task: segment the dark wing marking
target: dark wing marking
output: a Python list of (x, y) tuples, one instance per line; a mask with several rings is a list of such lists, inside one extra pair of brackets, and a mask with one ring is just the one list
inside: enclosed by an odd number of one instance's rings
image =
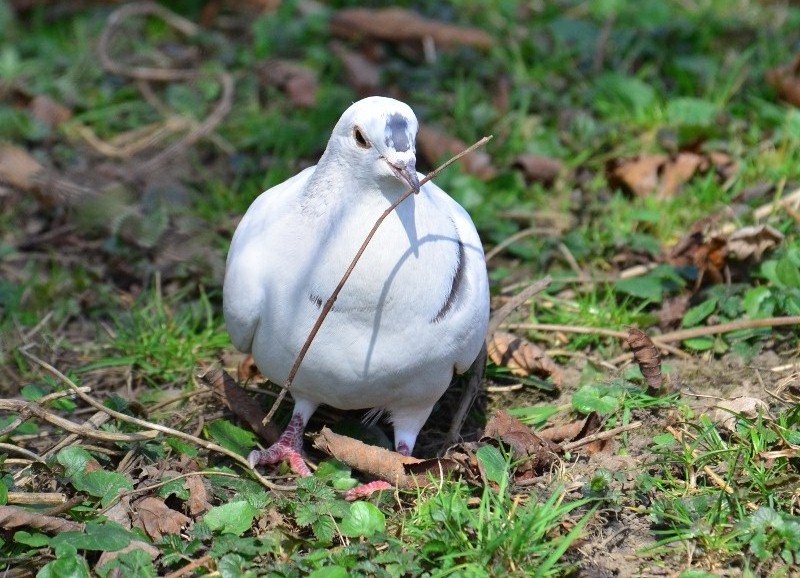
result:
[(317, 306), (317, 308), (321, 308), (323, 301), (321, 297), (317, 295), (313, 294), (309, 294), (309, 300)]
[(432, 320), (432, 323), (438, 323), (443, 320), (454, 306), (457, 308), (457, 303), (467, 284), (466, 273), (466, 267), (467, 257), (465, 248), (463, 243), (459, 238), (458, 243), (457, 261), (450, 290), (444, 303), (436, 315)]

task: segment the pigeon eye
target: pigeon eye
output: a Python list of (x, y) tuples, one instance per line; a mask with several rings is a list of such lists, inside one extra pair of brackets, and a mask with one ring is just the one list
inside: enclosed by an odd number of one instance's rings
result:
[(354, 127), (354, 138), (359, 147), (365, 149), (369, 149), (371, 146), (363, 134), (359, 127)]

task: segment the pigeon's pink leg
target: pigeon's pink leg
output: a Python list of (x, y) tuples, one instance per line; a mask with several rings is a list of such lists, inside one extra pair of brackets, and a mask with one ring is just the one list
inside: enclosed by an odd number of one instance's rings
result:
[(279, 463), (285, 460), (289, 463), (291, 470), (301, 477), (307, 477), (313, 475), (306, 464), (302, 455), (303, 435), (307, 422), (314, 408), (309, 411), (305, 411), (296, 404), (295, 411), (291, 420), (278, 441), (265, 450), (253, 450), (248, 457), (249, 464), (254, 468), (259, 465), (271, 465)]

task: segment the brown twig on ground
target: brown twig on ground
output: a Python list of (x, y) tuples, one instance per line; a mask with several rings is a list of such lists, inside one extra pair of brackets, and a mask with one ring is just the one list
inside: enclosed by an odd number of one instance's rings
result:
[(195, 570), (202, 567), (206, 567), (207, 569), (211, 569), (211, 565), (214, 561), (210, 555), (206, 555), (198, 559), (191, 561), (185, 566), (166, 575), (165, 578), (178, 578), (191, 573)]
[[(510, 324), (505, 328), (512, 329), (523, 329), (532, 331), (555, 332), (571, 333), (595, 335), (603, 336), (626, 340), (628, 336), (628, 332), (602, 328), (598, 328), (582, 326), (575, 326), (552, 324), (528, 323), (519, 323), (517, 324)], [(688, 359), (691, 355), (675, 347), (661, 341), (659, 335), (652, 338), (658, 347), (676, 356)], [(631, 358), (633, 354), (625, 354), (625, 357), (616, 358), (617, 361), (613, 360), (609, 362), (613, 365), (620, 362)]]
[(17, 505), (58, 506), (64, 504), (67, 500), (66, 495), (60, 492), (8, 492), (7, 497), (7, 503), (11, 505)]
[(552, 283), (552, 279), (549, 275), (533, 283), (513, 297), (491, 316), (486, 333), (486, 339), (488, 342), (499, 327), (508, 317), (515, 310), (535, 295), (546, 289)]
[[(124, 433), (99, 431), (92, 428), (80, 425), (52, 413), (33, 402), (22, 400), (1, 399), (0, 404), (0, 410), (25, 415), (33, 415), (65, 430), (78, 435), (111, 442), (130, 442), (150, 440), (157, 436), (157, 432)], [(42, 461), (37, 456), (36, 461)]]
[(419, 183), (419, 190), (410, 188), (378, 217), (375, 223), (363, 242), (337, 286), (324, 305), (318, 317), (297, 357), (279, 394), (263, 421), (265, 425), (270, 422), (289, 389), (296, 374), (309, 348), (325, 319), (332, 308), (338, 296), (380, 225), (406, 198), (420, 191), (423, 185), (439, 175), (442, 171), (461, 158), (487, 143), (493, 136), (488, 136), (481, 139), (466, 149), (452, 157), (423, 178)]
[[(712, 335), (716, 335), (743, 330), (796, 325), (800, 325), (800, 316), (790, 316), (788, 317), (777, 317), (761, 319), (746, 319), (717, 325), (698, 327), (674, 331), (658, 336), (653, 336), (652, 340), (658, 347), (670, 351), (668, 343)], [(613, 359), (609, 363), (619, 363), (632, 358), (633, 353), (626, 353)], [(683, 356), (688, 355), (682, 351)]]
[[(287, 491), (297, 489), (294, 485), (286, 486), (275, 484), (250, 467), (249, 462), (242, 456), (228, 449), (190, 434), (159, 424), (133, 417), (106, 407), (101, 403), (90, 396), (80, 391), (77, 385), (69, 378), (53, 366), (21, 347), (19, 351), (29, 359), (55, 376), (73, 390), (84, 402), (118, 420), (144, 428), (150, 431), (127, 435), (147, 436), (142, 439), (151, 439), (161, 433), (186, 440), (207, 450), (222, 454), (232, 459), (247, 469), (261, 484), (270, 489), (275, 490)], [(104, 432), (104, 435), (110, 435), (112, 432)]]
[(565, 452), (570, 451), (596, 441), (612, 438), (621, 433), (636, 429), (642, 426), (642, 422), (635, 422), (621, 426), (604, 431), (589, 435), (577, 441), (561, 444), (559, 446), (561, 450)]

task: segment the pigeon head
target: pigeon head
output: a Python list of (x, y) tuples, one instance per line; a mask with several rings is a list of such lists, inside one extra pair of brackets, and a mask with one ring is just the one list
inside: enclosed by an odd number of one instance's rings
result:
[(394, 99), (376, 96), (363, 99), (353, 104), (345, 111), (333, 130), (331, 145), (335, 146), (337, 156), (348, 165), (353, 174), (381, 181), (393, 188), (406, 190), (410, 186), (418, 193), (419, 184), (416, 168), (415, 138), (418, 128), (418, 122), (415, 115), (409, 106)]

